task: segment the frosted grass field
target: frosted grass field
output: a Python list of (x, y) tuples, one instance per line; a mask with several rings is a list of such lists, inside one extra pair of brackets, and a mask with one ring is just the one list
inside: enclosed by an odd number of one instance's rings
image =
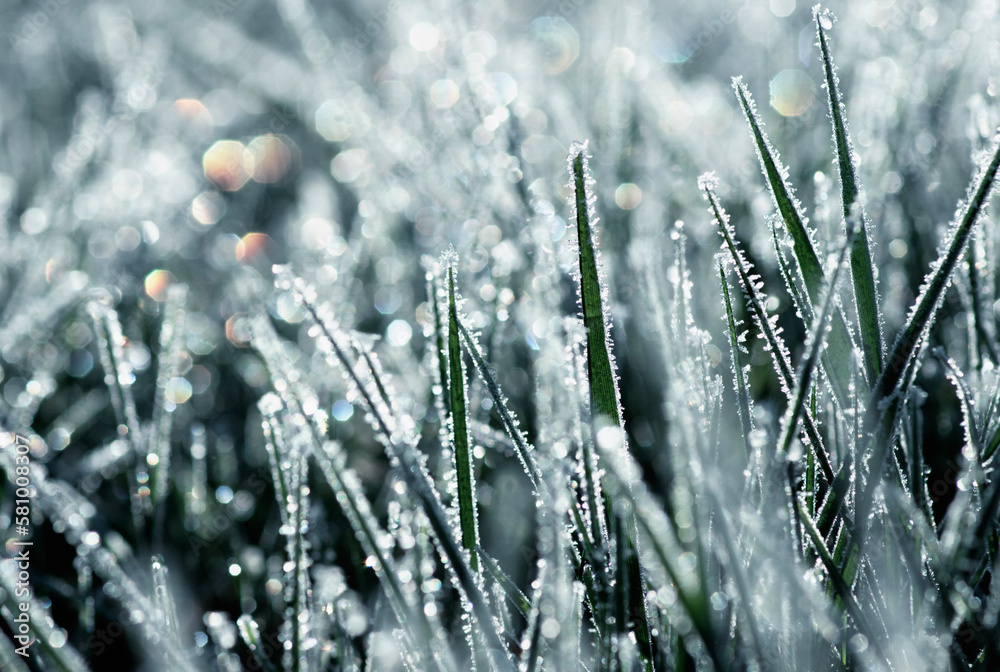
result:
[(219, 0), (158, 4), (49, 1), (0, 6), (0, 418), (0, 530), (0, 671), (466, 670), (1000, 670), (1000, 478), (1000, 240), (995, 188), (1000, 162), (1000, 2), (843, 2), (815, 8), (785, 0), (690, 3), (442, 3)]

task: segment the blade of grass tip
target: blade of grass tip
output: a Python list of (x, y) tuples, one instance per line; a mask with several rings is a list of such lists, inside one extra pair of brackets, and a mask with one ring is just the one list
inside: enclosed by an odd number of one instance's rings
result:
[[(733, 82), (740, 104), (754, 137), (757, 153), (773, 199), (793, 243), (793, 251), (810, 301), (818, 305), (821, 301), (824, 283), (824, 274), (799, 206), (786, 180), (784, 171), (762, 128), (762, 122), (758, 117), (753, 99), (742, 78), (736, 77)], [(821, 360), (842, 409), (850, 407), (851, 397), (849, 393), (851, 340), (843, 317), (838, 309), (834, 316), (831, 331), (828, 337), (828, 346)]]
[[(867, 221), (862, 210), (859, 221), (859, 230), (854, 240), (851, 252), (851, 268), (860, 334), (868, 380), (875, 381), (881, 372), (883, 348), (877, 289), (870, 249)], [(855, 157), (845, 118), (846, 111), (839, 89), (839, 79), (830, 53), (826, 30), (832, 27), (834, 19), (830, 11), (824, 11), (817, 5), (813, 11), (824, 69), (830, 114), (833, 125), (834, 143), (841, 180), (843, 213), (846, 221), (855, 207), (861, 207), (858, 201), (860, 191), (855, 166)]]
[(994, 141), (990, 160), (979, 165), (976, 175), (970, 185), (969, 197), (951, 230), (949, 243), (932, 266), (932, 273), (927, 277), (905, 325), (895, 342), (887, 358), (885, 370), (878, 380), (869, 403), (869, 422), (879, 419), (879, 405), (890, 395), (894, 393), (924, 333), (932, 324), (944, 292), (950, 282), (950, 277), (962, 255), (980, 214), (985, 208), (995, 184), (997, 172), (1000, 167), (1000, 135)]
[(514, 581), (501, 569), (499, 565), (481, 546), (477, 546), (476, 550), (485, 568), (501, 588), (508, 599), (518, 610), (521, 615), (528, 619), (531, 611), (531, 602), (518, 587)]
[[(579, 286), (583, 318), (587, 333), (588, 375), (590, 382), (591, 407), (595, 422), (595, 431), (600, 428), (602, 422), (620, 428), (621, 420), (617, 388), (611, 356), (611, 345), (608, 334), (608, 326), (603, 302), (605, 298), (598, 266), (598, 257), (593, 238), (596, 221), (595, 199), (587, 189), (593, 181), (589, 173), (587, 147), (586, 143), (574, 143), (571, 147), (568, 161), (574, 194), (572, 202), (572, 215), (575, 220), (578, 236)], [(605, 421), (597, 420), (604, 415)]]
[(741, 354), (749, 354), (742, 342), (746, 332), (737, 335), (737, 324), (735, 320), (732, 306), (729, 287), (724, 268), (720, 259), (718, 265), (723, 292), (723, 296), (730, 343), (732, 365), (734, 376), (735, 388), (738, 404), (738, 409), (745, 453), (748, 461), (754, 452), (749, 438), (753, 429), (753, 422), (751, 410), (752, 403), (750, 396)]
[[(615, 372), (610, 335), (610, 323), (604, 305), (607, 300), (606, 284), (602, 282), (593, 228), (597, 221), (595, 199), (588, 191), (588, 186), (593, 183), (588, 166), (587, 144), (574, 144), (570, 149), (568, 162), (574, 191), (573, 212), (577, 227), (579, 251), (580, 299), (587, 336), (587, 358), (593, 431), (595, 443), (600, 441), (602, 426), (606, 424), (617, 429), (620, 434), (622, 446), (626, 446), (619, 391)], [(648, 667), (652, 665), (651, 646), (644, 596), (641, 602), (641, 624), (637, 623), (640, 634), (645, 632), (646, 646), (642, 653)], [(636, 530), (631, 524), (626, 530), (630, 547), (637, 547)], [(637, 555), (631, 560), (635, 564), (634, 573), (641, 578), (637, 590), (642, 591), (640, 562)]]
[(885, 402), (904, 395), (913, 377), (917, 355), (933, 323), (954, 270), (962, 256), (980, 215), (988, 204), (1000, 165), (1000, 133), (993, 140), (988, 161), (979, 163), (964, 206), (960, 205), (947, 244), (931, 267), (932, 271), (925, 280), (904, 327), (896, 339), (885, 361), (885, 367), (872, 391), (865, 417), (865, 434), (871, 433), (880, 424), (875, 438), (882, 436), (885, 440), (875, 442), (870, 464), (871, 478), (866, 487), (858, 508), (859, 514), (867, 514), (887, 456), (895, 418), (891, 408), (885, 408)]
[(477, 521), (472, 449), (467, 428), (466, 387), (465, 373), (459, 339), (456, 298), (453, 265), (448, 265), (448, 295), (449, 307), (448, 346), (449, 368), (449, 396), (451, 404), (451, 420), (453, 452), (455, 462), (462, 546), (470, 552), (469, 559), (472, 571), (479, 572), (478, 555), (475, 550), (478, 545), (478, 525)]

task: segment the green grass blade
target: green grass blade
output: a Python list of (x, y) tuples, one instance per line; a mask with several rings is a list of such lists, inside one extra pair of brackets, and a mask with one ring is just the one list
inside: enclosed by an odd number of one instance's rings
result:
[[(882, 339), (877, 290), (869, 243), (867, 222), (863, 212), (860, 212), (860, 229), (854, 240), (851, 252), (851, 268), (861, 341), (868, 381), (875, 381), (881, 372), (882, 364)], [(853, 147), (848, 132), (845, 117), (845, 108), (838, 86), (838, 79), (835, 66), (831, 57), (824, 24), (833, 21), (828, 12), (821, 11), (818, 5), (814, 8), (814, 16), (823, 63), (830, 113), (833, 125), (835, 147), (841, 180), (843, 214), (846, 221), (858, 200), (860, 189), (855, 168)]]
[(780, 272), (794, 304), (798, 307), (802, 314), (803, 323), (807, 326), (813, 323), (813, 314), (812, 307), (808, 299), (802, 295), (800, 288), (793, 278), (793, 273), (778, 237), (778, 224), (775, 218), (770, 218), (769, 226), (772, 236), (772, 242)]
[(315, 289), (283, 268), (279, 268), (276, 284), (280, 289), (293, 289), (293, 296), (317, 327), (317, 336), (323, 339), (327, 360), (343, 368), (350, 383), (359, 396), (369, 417), (369, 421), (390, 457), (399, 461), (398, 473), (423, 510), (455, 581), (465, 593), (479, 626), (477, 633), (485, 638), (495, 669), (512, 669), (511, 662), (470, 564), (454, 534), (447, 515), (416, 446), (417, 437), (395, 429), (397, 425), (393, 409), (380, 404), (363, 378), (373, 378), (376, 386), (384, 390), (378, 371), (369, 367), (363, 374), (357, 370), (342, 344), (343, 334), (331, 320), (329, 306), (317, 305)]
[(976, 419), (975, 398), (965, 379), (964, 375), (957, 363), (949, 357), (943, 349), (936, 347), (932, 353), (942, 366), (946, 376), (953, 386), (963, 415), (962, 426), (964, 430), (966, 443), (973, 447), (977, 460), (983, 452), (981, 443), (980, 432)]
[[(754, 138), (756, 149), (773, 199), (785, 224), (786, 230), (793, 241), (793, 252), (803, 279), (807, 296), (812, 303), (820, 304), (825, 283), (823, 270), (798, 205), (786, 180), (784, 171), (762, 128), (751, 94), (741, 78), (734, 78), (733, 85)], [(842, 409), (850, 407), (850, 396), (849, 392), (851, 340), (843, 317), (838, 310), (834, 315), (826, 349), (821, 359)]]
[(479, 572), (478, 555), (475, 550), (478, 545), (478, 537), (472, 448), (469, 441), (465, 388), (465, 374), (460, 343), (454, 280), (454, 268), (449, 264), (448, 271), (448, 299), (449, 303), (448, 324), (449, 396), (451, 408), (452, 443), (455, 462), (462, 545), (469, 552), (470, 564), (474, 572)]
[(579, 255), (580, 292), (584, 323), (587, 331), (588, 357), (588, 374), (590, 382), (591, 408), (595, 421), (601, 416), (606, 416), (608, 425), (621, 426), (621, 421), (617, 388), (611, 356), (611, 345), (609, 339), (593, 234), (596, 217), (593, 198), (587, 188), (591, 180), (587, 164), (586, 144), (575, 144), (570, 148), (569, 167), (574, 189), (573, 212), (578, 235)]

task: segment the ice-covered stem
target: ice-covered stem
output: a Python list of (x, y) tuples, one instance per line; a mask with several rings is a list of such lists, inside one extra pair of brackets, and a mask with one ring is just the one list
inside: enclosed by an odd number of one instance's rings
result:
[(166, 512), (163, 502), (167, 494), (170, 478), (171, 437), (174, 413), (177, 405), (166, 399), (167, 386), (172, 379), (180, 376), (184, 362), (186, 336), (184, 307), (187, 291), (186, 285), (173, 285), (168, 290), (163, 322), (160, 333), (157, 379), (151, 434), (148, 440), (148, 453), (147, 461), (154, 470), (150, 497), (155, 508), (157, 537), (162, 529)]
[(168, 571), (162, 557), (158, 555), (154, 555), (151, 560), (151, 568), (154, 590), (154, 602), (156, 609), (154, 617), (158, 619), (160, 626), (164, 628), (171, 638), (178, 639), (179, 634), (175, 604), (168, 583)]
[(255, 620), (248, 614), (242, 614), (237, 620), (237, 626), (242, 640), (253, 655), (256, 662), (265, 672), (277, 672), (277, 670), (265, 654), (265, 649), (261, 641), (260, 629)]
[(316, 417), (306, 412), (305, 399), (315, 399), (315, 394), (299, 380), (266, 317), (259, 314), (254, 317), (252, 343), (264, 359), (277, 393), (267, 393), (258, 404), (263, 417), (262, 427), (268, 447), (274, 482), (283, 528), (294, 525), (287, 503), (292, 496), (290, 483), (293, 469), (289, 463), (286, 470), (281, 465), (287, 451), (280, 448), (286, 443), (284, 427), (280, 417), (291, 415), (291, 424), (309, 433), (311, 454), (320, 472), (331, 487), (358, 540), (367, 556), (374, 558), (373, 569), (385, 593), (388, 602), (407, 635), (408, 653), (416, 655), (428, 666), (443, 671), (447, 669), (434, 655), (432, 644), (435, 640), (434, 630), (424, 612), (413, 605), (410, 595), (406, 592), (393, 556), (388, 534), (381, 528), (354, 472), (345, 465), (345, 457), (338, 444), (327, 441), (317, 426)]
[(813, 12), (823, 64), (831, 119), (833, 125), (834, 143), (842, 186), (842, 205), (845, 222), (856, 207), (859, 211), (859, 230), (854, 240), (850, 256), (854, 293), (866, 371), (869, 381), (875, 381), (881, 372), (883, 348), (876, 279), (871, 255), (867, 221), (859, 201), (861, 191), (856, 172), (854, 151), (847, 128), (845, 107), (839, 89), (839, 80), (830, 52), (825, 30), (832, 26), (833, 18), (829, 11), (824, 11), (816, 4)]
[(138, 532), (145, 527), (145, 515), (149, 508), (148, 489), (139, 486), (148, 480), (148, 465), (131, 384), (135, 378), (132, 365), (125, 355), (124, 349), (125, 343), (117, 313), (113, 308), (96, 299), (89, 304), (89, 311), (93, 320), (99, 343), (100, 358), (105, 375), (104, 381), (109, 390), (118, 425), (118, 434), (129, 443), (134, 455), (135, 474), (129, 483), (133, 524)]
[(609, 324), (604, 305), (609, 299), (605, 283), (601, 282), (597, 253), (593, 238), (596, 221), (596, 197), (591, 194), (588, 188), (593, 182), (588, 169), (587, 143), (575, 143), (571, 146), (568, 160), (574, 196), (571, 202), (572, 215), (576, 225), (578, 237), (580, 300), (587, 335), (591, 409), (597, 427), (597, 419), (603, 415), (609, 425), (621, 426), (622, 419), (619, 398), (612, 357), (612, 345), (609, 339)]
[[(80, 653), (67, 643), (57, 644), (59, 639), (65, 639), (51, 615), (51, 610), (47, 600), (41, 600), (36, 597), (33, 586), (19, 576), (19, 570), (26, 564), (13, 557), (0, 560), (0, 602), (4, 618), (13, 632), (30, 638), (30, 643), (16, 650), (20, 653), (35, 661), (41, 669), (59, 669), (65, 672), (88, 672), (89, 669)], [(0, 669), (9, 670), (27, 669), (7, 665), (0, 653)], [(32, 547), (13, 547), (12, 554), (25, 550), (30, 554)], [(0, 638), (9, 643), (8, 636), (4, 633)]]
[(470, 565), (474, 572), (479, 572), (478, 555), (475, 550), (478, 545), (478, 531), (472, 449), (467, 426), (466, 387), (465, 369), (459, 340), (458, 317), (454, 277), (454, 263), (449, 263), (447, 267), (448, 291), (448, 348), (449, 370), (449, 395), (451, 403), (451, 421), (453, 453), (455, 464), (462, 545), (469, 553)]

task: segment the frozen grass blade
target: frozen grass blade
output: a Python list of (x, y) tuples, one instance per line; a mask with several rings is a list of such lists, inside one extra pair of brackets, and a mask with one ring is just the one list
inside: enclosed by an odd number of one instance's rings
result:
[[(270, 392), (261, 399), (259, 406), (264, 418), (263, 426), (266, 442), (273, 444), (272, 467), (283, 527), (295, 524), (284, 503), (292, 496), (292, 486), (279, 457), (283, 452), (278, 444), (283, 441), (283, 426), (279, 418), (282, 413), (294, 414), (296, 424), (304, 424), (312, 439), (311, 453), (320, 472), (331, 487), (365, 554), (375, 560), (372, 566), (394, 613), (407, 634), (410, 652), (439, 670), (452, 669), (433, 653), (431, 645), (437, 639), (432, 626), (423, 610), (415, 607), (406, 592), (393, 556), (387, 552), (391, 545), (389, 535), (381, 527), (355, 473), (346, 467), (345, 456), (337, 443), (326, 441), (313, 418), (308, 415), (299, 396), (290, 390), (312, 394), (300, 383), (292, 388), (289, 382), (292, 370), (272, 328), (264, 315), (257, 315), (253, 324), (253, 343), (265, 360), (276, 386), (284, 390), (285, 398)], [(352, 373), (354, 368), (345, 368)]]
[(173, 285), (168, 289), (159, 341), (160, 346), (152, 427), (152, 434), (149, 438), (149, 453), (156, 456), (151, 496), (155, 505), (161, 503), (167, 492), (169, 472), (172, 422), (176, 405), (166, 400), (167, 388), (172, 380), (182, 375), (185, 335), (185, 319), (184, 304), (188, 289), (183, 285)]
[(148, 481), (147, 458), (143, 444), (132, 388), (134, 377), (133, 367), (124, 354), (124, 339), (117, 313), (113, 308), (98, 301), (91, 301), (89, 308), (98, 338), (101, 364), (104, 370), (104, 381), (109, 390), (119, 429), (119, 435), (130, 444), (134, 458), (135, 474), (129, 483), (133, 524), (136, 530), (142, 530), (145, 526), (145, 518), (149, 505), (149, 498), (140, 496), (139, 484)]
[[(2, 607), (3, 615), (11, 631), (30, 638), (30, 643), (19, 650), (24, 651), (27, 661), (32, 659), (44, 669), (53, 668), (66, 672), (89, 672), (88, 667), (79, 652), (65, 641), (65, 637), (56, 625), (46, 604), (35, 596), (34, 589), (30, 587), (26, 592), (24, 582), (18, 578), (19, 562), (13, 558), (4, 558), (0, 563), (0, 597), (6, 598)], [(24, 619), (19, 622), (14, 619)]]
[(619, 585), (616, 589), (627, 598), (626, 623), (630, 623), (646, 672), (654, 672), (654, 662), (656, 658), (655, 644), (650, 631), (646, 598), (646, 582), (640, 562), (640, 554), (638, 544), (638, 533), (635, 522), (635, 516), (629, 503), (625, 502), (619, 504), (625, 511), (617, 517), (617, 523), (622, 529), (621, 541), (626, 547), (619, 554), (619, 561), (624, 560), (623, 576), (626, 580), (627, 592)]
[[(751, 94), (741, 78), (734, 78), (733, 85), (750, 128), (754, 137), (757, 153), (773, 199), (785, 224), (786, 230), (793, 241), (793, 250), (805, 287), (808, 299), (814, 304), (820, 304), (825, 283), (824, 273), (799, 207), (786, 180), (785, 171), (762, 129)], [(851, 339), (842, 315), (838, 310), (834, 316), (826, 350), (821, 360), (842, 409), (850, 407), (849, 383), (851, 379), (850, 366)]]
[(244, 643), (254, 656), (254, 660), (258, 666), (266, 672), (277, 672), (277, 669), (271, 662), (264, 652), (264, 646), (262, 645), (260, 631), (256, 622), (249, 614), (242, 614), (237, 620), (237, 625), (241, 638)]
[(469, 553), (470, 566), (474, 572), (479, 572), (478, 555), (475, 550), (478, 545), (478, 525), (476, 513), (475, 488), (473, 472), (473, 457), (467, 425), (466, 392), (465, 372), (460, 345), (453, 264), (448, 264), (448, 299), (449, 303), (448, 324), (449, 394), (451, 412), (452, 444), (455, 463), (462, 545)]
[[(625, 434), (609, 331), (610, 327), (605, 305), (609, 300), (606, 284), (602, 282), (594, 236), (594, 226), (597, 220), (595, 205), (596, 199), (587, 188), (593, 183), (588, 166), (587, 145), (578, 143), (571, 146), (568, 160), (573, 190), (572, 213), (577, 227), (580, 296), (587, 347), (587, 376), (590, 393), (592, 440), (599, 442), (606, 427), (613, 427), (621, 434), (623, 448)], [(625, 558), (629, 564), (627, 575), (628, 581), (634, 581), (632, 613), (641, 653), (648, 670), (652, 670), (653, 658), (642, 580), (642, 573), (637, 552)], [(637, 548), (636, 529), (628, 522), (624, 529), (628, 547), (632, 552)], [(600, 540), (600, 525), (594, 525), (595, 542)], [(591, 492), (590, 508), (594, 509), (595, 493)], [(585, 466), (590, 467), (586, 447), (584, 453)], [(599, 516), (601, 511), (591, 510), (591, 517)]]
[[(620, 427), (621, 417), (617, 388), (611, 356), (611, 347), (605, 313), (606, 293), (602, 291), (596, 247), (593, 238), (596, 221), (595, 198), (587, 188), (593, 182), (587, 164), (588, 157), (586, 144), (577, 143), (570, 148), (569, 167), (574, 192), (572, 214), (576, 224), (578, 243), (580, 298), (584, 322), (587, 334), (587, 357), (591, 404), (595, 428), (599, 428), (602, 423)], [(607, 420), (598, 420), (601, 415)]]
[(812, 9), (823, 62), (830, 114), (833, 125), (834, 143), (841, 180), (843, 216), (847, 220), (855, 208), (859, 209), (859, 230), (854, 239), (851, 255), (851, 267), (860, 334), (868, 381), (876, 381), (881, 372), (883, 349), (877, 290), (870, 248), (867, 220), (858, 201), (860, 190), (856, 173), (854, 152), (847, 128), (845, 107), (839, 89), (839, 80), (830, 52), (825, 30), (833, 25), (833, 16), (827, 11), (821, 11), (818, 5)]
[(30, 671), (23, 659), (17, 652), (14, 641), (13, 643), (5, 632), (0, 635), (0, 668), (7, 672), (30, 672)]
[(161, 556), (152, 556), (151, 567), (154, 591), (154, 603), (156, 607), (155, 616), (170, 638), (178, 641), (179, 635), (176, 611), (174, 601), (167, 582), (168, 572)]

